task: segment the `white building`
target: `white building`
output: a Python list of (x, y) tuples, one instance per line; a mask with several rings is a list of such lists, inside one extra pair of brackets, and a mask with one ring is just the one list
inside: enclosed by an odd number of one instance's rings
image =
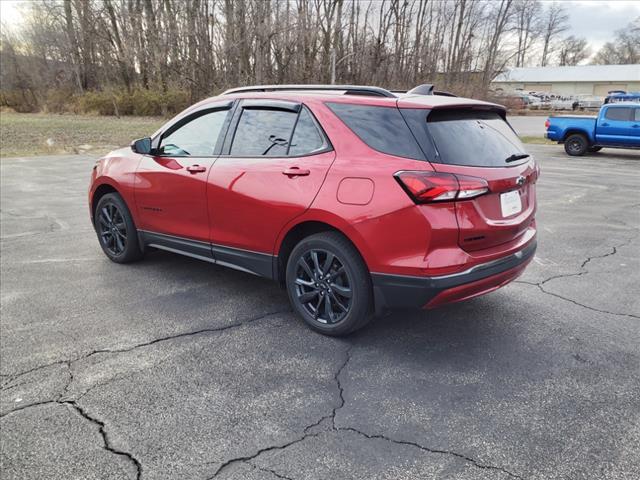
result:
[(551, 67), (513, 68), (502, 73), (495, 78), (492, 83), (493, 89), (507, 92), (520, 89), (526, 92), (532, 91), (547, 92), (570, 96), (581, 94), (587, 94), (599, 96), (606, 96), (608, 91), (614, 90), (635, 91), (640, 91), (640, 65), (634, 64), (632, 65), (595, 65)]

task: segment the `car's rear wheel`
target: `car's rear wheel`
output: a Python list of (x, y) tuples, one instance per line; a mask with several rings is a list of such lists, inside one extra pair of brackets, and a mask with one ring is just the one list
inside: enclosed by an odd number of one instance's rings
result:
[(587, 151), (589, 147), (588, 140), (584, 135), (580, 134), (572, 134), (565, 140), (564, 144), (564, 148), (566, 153), (571, 156), (579, 156), (584, 155)]
[(293, 308), (311, 328), (323, 334), (336, 336), (348, 334), (364, 326), (371, 319), (373, 300), (370, 274), (358, 252), (349, 241), (337, 232), (324, 232), (307, 237), (299, 242), (290, 254), (287, 264), (286, 277), (287, 290)]
[(109, 259), (117, 263), (127, 263), (137, 260), (143, 256), (139, 244), (137, 232), (130, 212), (121, 196), (116, 193), (109, 193), (100, 198), (94, 213), (94, 224), (98, 237), (100, 245)]

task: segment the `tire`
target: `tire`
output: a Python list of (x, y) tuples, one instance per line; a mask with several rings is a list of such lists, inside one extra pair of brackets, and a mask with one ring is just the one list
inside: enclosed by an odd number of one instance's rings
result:
[(590, 147), (588, 148), (588, 152), (593, 153), (598, 152), (604, 147), (598, 146), (593, 146), (595, 147)]
[(566, 138), (564, 144), (564, 148), (566, 153), (571, 156), (580, 156), (584, 155), (587, 151), (589, 147), (588, 140), (584, 135), (580, 134), (573, 134)]
[(286, 271), (286, 287), (292, 307), (310, 328), (325, 335), (336, 336), (346, 335), (364, 326), (371, 320), (373, 313), (373, 298), (370, 274), (358, 251), (344, 236), (336, 232), (323, 232), (304, 238), (295, 246), (288, 259)]
[(129, 263), (140, 259), (143, 255), (139, 243), (137, 231), (128, 207), (120, 195), (116, 193), (109, 193), (100, 198), (94, 213), (94, 225), (101, 248), (107, 257), (115, 263)]

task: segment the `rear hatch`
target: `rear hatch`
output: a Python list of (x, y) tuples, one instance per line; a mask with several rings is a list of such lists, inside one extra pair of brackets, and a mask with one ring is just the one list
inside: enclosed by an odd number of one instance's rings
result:
[[(459, 245), (466, 251), (476, 251), (498, 246), (515, 240), (526, 231), (533, 220), (535, 211), (535, 184), (538, 172), (535, 162), (525, 151), (523, 145), (505, 119), (503, 111), (495, 109), (478, 107), (464, 108), (432, 109), (425, 118), (414, 110), (402, 109), (407, 122), (424, 149), (429, 151), (429, 159), (436, 172), (455, 174), (463, 190), (465, 182), (477, 188), (478, 179), (484, 179), (489, 191), (477, 197), (455, 201), (455, 208), (459, 229)], [(426, 126), (417, 123), (426, 121)]]

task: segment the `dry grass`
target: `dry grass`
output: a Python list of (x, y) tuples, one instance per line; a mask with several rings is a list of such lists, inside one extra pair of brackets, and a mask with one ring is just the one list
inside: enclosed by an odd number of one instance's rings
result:
[(552, 141), (541, 136), (519, 136), (520, 140), (524, 143), (529, 144), (554, 145), (558, 143), (554, 141)]
[(0, 157), (7, 157), (78, 153), (82, 152), (103, 153), (118, 147), (128, 145), (134, 139), (150, 135), (162, 125), (165, 119), (154, 117), (123, 117), (119, 119), (115, 117), (75, 115), (30, 114), (7, 112), (0, 112)]
[[(164, 119), (156, 117), (124, 117), (120, 118), (103, 116), (43, 114), (31, 114), (7, 112), (0, 112), (0, 157), (7, 157), (81, 153), (89, 152), (97, 154), (104, 153), (118, 147), (128, 145), (134, 139), (149, 135), (163, 124)], [(556, 143), (542, 137), (524, 136), (520, 138), (524, 143), (541, 144), (552, 144)]]

